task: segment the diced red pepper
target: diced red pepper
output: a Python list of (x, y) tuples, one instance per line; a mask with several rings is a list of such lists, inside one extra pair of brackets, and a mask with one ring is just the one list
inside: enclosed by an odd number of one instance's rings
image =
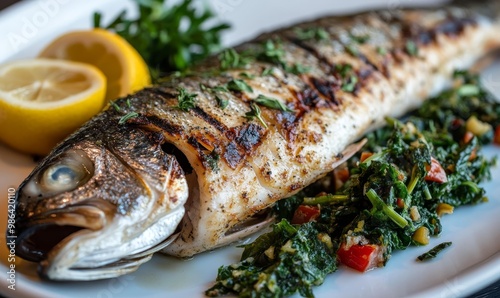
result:
[(378, 255), (380, 250), (379, 246), (371, 244), (361, 245), (356, 244), (352, 245), (347, 249), (345, 243), (343, 243), (337, 252), (338, 258), (341, 263), (358, 271), (363, 272), (369, 270), (378, 266)]
[(360, 162), (366, 161), (365, 160), (374, 154), (370, 152), (363, 152), (361, 153)]
[(303, 224), (314, 220), (319, 217), (320, 213), (320, 209), (317, 206), (300, 205), (295, 212), (291, 222), (293, 224)]
[(497, 125), (495, 130), (494, 135), (493, 143), (497, 145), (500, 145), (500, 124), (498, 125)]
[(431, 157), (431, 165), (427, 167), (427, 175), (425, 176), (425, 180), (427, 181), (431, 181), (439, 183), (442, 183), (447, 182), (447, 176), (445, 171), (438, 161), (435, 158)]

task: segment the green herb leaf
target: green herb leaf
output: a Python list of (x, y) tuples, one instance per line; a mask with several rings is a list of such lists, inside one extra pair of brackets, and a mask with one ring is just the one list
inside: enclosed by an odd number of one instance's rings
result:
[(109, 103), (115, 110), (115, 111), (120, 112), (121, 110), (121, 109), (114, 101), (110, 100)]
[(411, 56), (418, 56), (418, 52), (419, 53), (417, 44), (412, 40), (408, 40), (405, 45), (406, 52)]
[(344, 79), (341, 89), (346, 92), (353, 92), (355, 89), (358, 80), (357, 76), (353, 75), (350, 75), (348, 79)]
[(227, 83), (226, 86), (226, 87), (228, 90), (244, 92), (249, 92), (249, 93), (253, 92), (253, 90), (245, 81), (238, 79), (233, 79)]
[[(116, 18), (106, 25), (101, 24), (101, 13), (95, 13), (93, 18), (94, 26), (113, 31), (124, 38), (137, 50), (152, 69), (158, 69), (162, 72), (167, 72), (175, 70), (183, 70), (195, 63), (211, 55), (220, 49), (221, 33), (229, 28), (228, 23), (214, 23), (216, 19), (214, 14), (208, 9), (197, 11), (194, 6), (192, 0), (184, 0), (177, 4), (172, 4), (166, 0), (135, 0), (139, 17), (128, 16), (126, 10), (122, 11)], [(190, 24), (187, 28), (183, 24)]]
[(260, 108), (259, 108), (257, 104), (253, 102), (251, 102), (250, 105), (251, 110), (245, 114), (245, 118), (252, 120), (256, 118), (260, 121), (265, 128), (268, 128), (267, 124), (265, 122), (262, 117)]
[(263, 50), (261, 54), (259, 55), (259, 59), (263, 61), (268, 62), (282, 66), (286, 64), (284, 59), (285, 55), (285, 52), (278, 41), (268, 40), (263, 44)]
[(273, 109), (290, 112), (294, 112), (294, 110), (293, 110), (288, 107), (283, 103), (276, 99), (264, 96), (265, 95), (260, 94), (258, 97), (253, 100), (255, 102), (260, 105)]
[(295, 28), (294, 31), (296, 35), (297, 38), (301, 40), (317, 40), (315, 41), (327, 40), (329, 36), (328, 32), (323, 28), (317, 27), (313, 27), (311, 28)]
[(221, 68), (221, 69), (225, 70), (230, 69), (245, 68), (252, 62), (253, 58), (249, 56), (244, 54), (240, 54), (233, 49), (234, 48), (230, 48), (225, 50), (220, 54), (219, 53), (219, 57)]
[(306, 73), (310, 71), (310, 67), (306, 67), (300, 64), (296, 63), (289, 66), (285, 66), (285, 71), (287, 71), (293, 74), (301, 74)]
[(225, 109), (228, 105), (229, 104), (229, 100), (225, 99), (220, 96), (216, 96), (216, 99), (218, 104), (221, 109)]
[(177, 89), (179, 93), (177, 97), (178, 101), (178, 105), (174, 107), (176, 108), (186, 112), (195, 107), (196, 106), (194, 100), (197, 96), (197, 94), (193, 93), (188, 93), (186, 89), (184, 88), (179, 88)]
[(351, 64), (337, 64), (335, 67), (336, 71), (339, 73), (342, 78), (345, 78), (352, 72), (353, 68)]
[(274, 71), (274, 68), (270, 67), (269, 67), (267, 68), (266, 68), (262, 71), (261, 76), (268, 76), (273, 75)]
[(350, 34), (350, 39), (359, 44), (363, 44), (367, 42), (370, 38), (370, 36), (368, 34), (364, 35), (358, 35)]
[(387, 54), (387, 50), (385, 48), (381, 47), (377, 47), (377, 53), (381, 55), (385, 55)]
[(130, 112), (120, 118), (118, 124), (124, 124), (130, 119), (132, 119), (137, 117), (140, 115), (136, 112)]
[(452, 242), (444, 242), (436, 246), (429, 251), (417, 257), (417, 260), (420, 261), (426, 261), (432, 259), (434, 259), (438, 254), (439, 253), (446, 248), (452, 245)]
[(249, 79), (253, 79), (257, 76), (248, 73), (246, 72), (242, 72), (238, 74), (240, 75), (239, 76), (243, 78)]
[(348, 53), (353, 56), (356, 57), (359, 55), (359, 50), (355, 45), (351, 44), (350, 45), (346, 45), (345, 48)]
[(216, 174), (219, 170), (219, 166), (218, 164), (220, 159), (220, 155), (217, 153), (215, 149), (208, 155), (205, 155), (205, 159), (212, 171), (216, 172)]

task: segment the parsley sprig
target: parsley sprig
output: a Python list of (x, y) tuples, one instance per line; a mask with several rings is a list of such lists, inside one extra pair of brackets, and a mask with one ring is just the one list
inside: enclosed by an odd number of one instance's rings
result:
[(186, 112), (195, 107), (196, 106), (194, 100), (197, 96), (197, 94), (193, 93), (188, 93), (186, 89), (184, 88), (179, 88), (177, 89), (179, 93), (177, 97), (178, 101), (178, 105), (174, 107), (176, 108)]
[(106, 25), (101, 22), (102, 14), (97, 12), (94, 15), (94, 27), (107, 29), (115, 32), (124, 38), (139, 52), (151, 69), (157, 69), (160, 73), (176, 70), (183, 70), (194, 63), (220, 50), (220, 34), (231, 26), (225, 23), (218, 23), (212, 26), (208, 26), (214, 19), (214, 15), (209, 9), (199, 12), (193, 6), (193, 0), (184, 0), (177, 4), (170, 4), (168, 0), (134, 0), (138, 7), (139, 16), (135, 18), (128, 16), (126, 10), (122, 11), (113, 21)]
[(262, 117), (261, 109), (259, 107), (255, 102), (251, 102), (250, 104), (250, 108), (251, 110), (245, 114), (245, 118), (249, 119), (247, 120), (252, 120), (256, 118), (256, 119), (260, 121), (265, 128), (269, 128), (268, 127), (266, 123)]

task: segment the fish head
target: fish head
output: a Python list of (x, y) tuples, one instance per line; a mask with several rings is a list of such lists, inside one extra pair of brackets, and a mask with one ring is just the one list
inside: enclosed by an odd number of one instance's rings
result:
[(20, 186), (16, 195), (16, 253), (22, 258), (39, 263), (39, 272), (42, 277), (53, 280), (90, 280), (114, 277), (136, 270), (139, 265), (149, 260), (153, 253), (163, 248), (175, 239), (176, 229), (184, 214), (184, 204), (187, 200), (188, 190), (184, 174), (175, 157), (167, 154), (145, 136), (129, 134), (126, 138), (115, 137), (104, 140), (68, 140), (41, 162)]

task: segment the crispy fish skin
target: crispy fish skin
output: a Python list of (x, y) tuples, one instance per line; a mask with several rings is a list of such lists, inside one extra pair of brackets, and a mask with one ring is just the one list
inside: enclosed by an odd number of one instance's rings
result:
[[(19, 256), (42, 263), (42, 275), (51, 279), (65, 271), (54, 272), (65, 260), (62, 253), (75, 253), (64, 246), (69, 242), (78, 243), (80, 235), (57, 239), (59, 243), (34, 253), (28, 240), (42, 229), (37, 228), (48, 214), (63, 214), (74, 206), (85, 205), (97, 200), (99, 207), (105, 206), (101, 221), (91, 226), (87, 219), (80, 226), (93, 231), (96, 235), (113, 221), (127, 219), (141, 210), (148, 212), (139, 223), (130, 222), (130, 227), (153, 228), (160, 219), (183, 204), (186, 211), (179, 226), (180, 236), (165, 248), (158, 246), (159, 240), (144, 248), (149, 253), (155, 252), (150, 245), (168, 254), (185, 257), (218, 247), (247, 236), (263, 227), (267, 221), (262, 219), (245, 223), (280, 199), (291, 195), (325, 175), (359, 148), (359, 144), (352, 145), (366, 132), (381, 124), (386, 116), (399, 117), (452, 83), (451, 76), (455, 69), (469, 68), (475, 61), (500, 45), (498, 15), (478, 15), (466, 9), (451, 7), (431, 10), (419, 9), (362, 13), (347, 17), (328, 17), (265, 34), (236, 48), (239, 54), (252, 53), (254, 60), (244, 67), (221, 70), (219, 58), (214, 57), (193, 70), (191, 75), (166, 79), (163, 83), (116, 101), (114, 106), (98, 115), (55, 149), (34, 171), (21, 186), (18, 194), (17, 219)], [(68, 152), (85, 152), (96, 169), (84, 184), (62, 193), (44, 195), (38, 198), (29, 197), (31, 182), (42, 177), (47, 168)], [(259, 105), (262, 121), (250, 115), (257, 113), (253, 102), (259, 95), (274, 98), (294, 112), (284, 111)], [(126, 260), (122, 254), (112, 260), (87, 260), (88, 255), (76, 256), (84, 268)], [(216, 91), (240, 79), (252, 88), (241, 91)], [(181, 93), (195, 94), (194, 106), (185, 110), (179, 108)], [(130, 233), (116, 225), (117, 232), (126, 242), (142, 232)], [(320, 37), (304, 38), (299, 32), (315, 32), (318, 28), (323, 30)], [(137, 267), (129, 268), (110, 268), (117, 275), (131, 271)], [(113, 272), (98, 272), (89, 279), (113, 276)], [(140, 209), (146, 200), (156, 208)], [(220, 108), (221, 97), (229, 102), (226, 108)], [(72, 279), (86, 279), (83, 273)], [(262, 73), (272, 68), (272, 75)], [(70, 218), (60, 225), (70, 225)], [(87, 255), (95, 253), (88, 248)]]

